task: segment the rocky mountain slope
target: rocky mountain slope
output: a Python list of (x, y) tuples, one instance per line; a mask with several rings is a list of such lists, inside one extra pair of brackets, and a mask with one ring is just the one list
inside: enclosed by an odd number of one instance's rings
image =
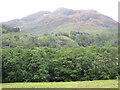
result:
[(6, 22), (6, 24), (19, 27), (21, 28), (21, 31), (32, 33), (38, 34), (42, 33), (55, 32), (67, 32), (71, 31), (88, 32), (99, 31), (108, 29), (117, 28), (117, 22), (111, 18), (100, 13), (94, 10), (75, 10), (63, 8), (59, 8), (53, 12), (47, 11), (40, 11), (34, 14), (30, 15), (27, 16), (20, 19), (16, 19)]

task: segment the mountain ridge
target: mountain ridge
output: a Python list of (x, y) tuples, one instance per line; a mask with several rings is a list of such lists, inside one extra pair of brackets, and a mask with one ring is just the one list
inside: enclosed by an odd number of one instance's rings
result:
[(40, 11), (36, 13), (26, 16), (20, 19), (16, 19), (6, 22), (5, 23), (12, 26), (20, 27), (21, 29), (21, 31), (32, 33), (38, 33), (55, 32), (67, 32), (72, 31), (87, 32), (92, 30), (94, 31), (99, 30), (103, 30), (108, 29), (117, 28), (117, 22), (110, 17), (102, 14), (96, 11), (91, 9), (89, 10), (76, 10), (64, 8), (59, 8), (52, 12), (48, 11)]

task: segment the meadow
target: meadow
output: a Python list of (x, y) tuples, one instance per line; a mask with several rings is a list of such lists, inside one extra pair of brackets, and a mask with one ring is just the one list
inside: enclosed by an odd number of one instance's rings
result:
[(24, 83), (22, 82), (17, 83), (19, 82), (16, 83), (4, 83), (2, 84), (2, 88), (118, 88), (118, 81), (116, 80), (97, 80), (93, 81), (82, 81), (68, 82), (29, 82), (25, 83), (24, 81)]

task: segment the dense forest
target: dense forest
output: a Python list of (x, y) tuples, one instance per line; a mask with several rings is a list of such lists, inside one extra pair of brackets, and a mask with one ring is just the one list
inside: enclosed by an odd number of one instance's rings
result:
[(29, 49), (23, 49), (22, 47), (10, 48), (3, 49), (3, 56), (2, 54), (3, 62), (3, 67), (2, 65), (3, 73), (3, 82), (27, 82), (32, 81), (36, 82), (55, 81), (67, 81), (92, 80), (111, 79), (116, 79), (118, 75), (118, 67), (117, 48), (115, 47), (106, 48), (108, 47), (103, 47), (89, 46), (91, 47), (83, 48), (85, 47), (75, 48), (65, 48), (57, 49), (53, 48), (43, 47), (40, 48), (36, 47)]
[(105, 30), (105, 31), (101, 33), (91, 34), (89, 33), (72, 31), (68, 33), (63, 32), (53, 33), (55, 32), (50, 33), (46, 33), (38, 35), (34, 35), (21, 32), (19, 28), (17, 27), (11, 27), (7, 25), (2, 25), (2, 35), (0, 38), (2, 38), (2, 70), (3, 82), (45, 82), (49, 81), (52, 82), (57, 81), (55, 82), (64, 81), (76, 81), (95, 80), (112, 79), (116, 79), (118, 76), (120, 72), (119, 73), (118, 58), (118, 50), (117, 46), (119, 45), (118, 40), (118, 34), (117, 30)]

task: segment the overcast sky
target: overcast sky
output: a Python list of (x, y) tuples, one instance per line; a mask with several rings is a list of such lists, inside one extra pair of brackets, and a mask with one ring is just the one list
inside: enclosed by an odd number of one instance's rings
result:
[(38, 12), (39, 11), (53, 11), (58, 8), (61, 7), (77, 10), (84, 9), (93, 9), (105, 15), (109, 16), (115, 20), (118, 21), (118, 1), (120, 0), (0, 0), (0, 12), (1, 10), (0, 17), (0, 22), (2, 22), (18, 18), (21, 18), (27, 15)]

